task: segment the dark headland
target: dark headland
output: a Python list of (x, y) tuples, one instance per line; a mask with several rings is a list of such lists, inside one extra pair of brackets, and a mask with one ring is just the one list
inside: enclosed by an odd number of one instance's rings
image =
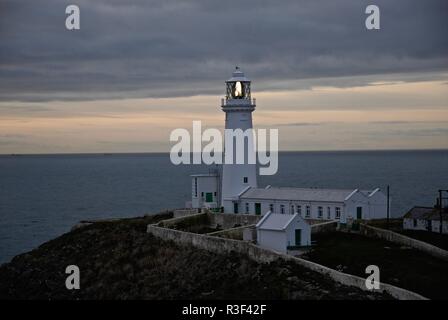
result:
[[(3, 264), (0, 268), (0, 299), (391, 299), (389, 295), (366, 292), (356, 288), (341, 285), (324, 276), (287, 262), (279, 260), (268, 264), (260, 264), (241, 254), (217, 254), (191, 247), (181, 247), (171, 242), (161, 240), (146, 233), (147, 224), (171, 217), (169, 213), (159, 215), (105, 222), (97, 222), (85, 227), (76, 229), (44, 244), (32, 251), (15, 257), (10, 263)], [(80, 290), (68, 290), (65, 286), (65, 270), (68, 265), (77, 265), (80, 270)]]

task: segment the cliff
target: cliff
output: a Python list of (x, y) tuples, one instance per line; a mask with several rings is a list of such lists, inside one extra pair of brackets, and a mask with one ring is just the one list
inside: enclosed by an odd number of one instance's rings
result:
[[(343, 286), (326, 277), (303, 268), (280, 260), (269, 264), (258, 264), (242, 254), (216, 254), (190, 247), (180, 247), (171, 242), (163, 241), (145, 233), (147, 224), (168, 218), (169, 213), (154, 216), (95, 223), (74, 230), (44, 244), (32, 251), (15, 257), (12, 261), (0, 267), (0, 299), (390, 299), (387, 295), (370, 293), (354, 288)], [(71, 264), (79, 266), (81, 278), (80, 290), (67, 290), (65, 286), (65, 268)]]

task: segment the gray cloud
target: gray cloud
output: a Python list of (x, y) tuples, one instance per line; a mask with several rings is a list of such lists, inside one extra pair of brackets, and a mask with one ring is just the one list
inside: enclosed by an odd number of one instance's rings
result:
[[(0, 4), (0, 100), (35, 101), (143, 97), (159, 97), (222, 93), (222, 82), (236, 64), (242, 65), (247, 73), (256, 80), (254, 90), (266, 90), (288, 88), (288, 83), (295, 80), (372, 75), (379, 79), (385, 74), (418, 73), (420, 80), (425, 78), (425, 74), (448, 70), (448, 40), (446, 36), (448, 4), (447, 0), (375, 0), (381, 11), (381, 31), (367, 31), (364, 26), (364, 9), (372, 1), (358, 0), (323, 1), (271, 0), (220, 1), (200, 0), (167, 1), (121, 0), (77, 0), (81, 10), (81, 30), (73, 32), (65, 30), (65, 6), (72, 3), (58, 0), (4, 0)], [(348, 79), (332, 85), (342, 86), (351, 85)]]
[(390, 121), (372, 121), (368, 122), (369, 124), (382, 125), (382, 124), (389, 125), (393, 125), (406, 124), (404, 125), (411, 124), (448, 124), (446, 121), (417, 121), (394, 120)]
[(320, 123), (303, 122), (298, 122), (296, 123), (288, 123), (274, 124), (271, 126), (276, 127), (285, 127), (283, 126), (292, 127), (302, 127), (315, 126), (319, 126), (324, 125), (329, 123), (319, 122)]

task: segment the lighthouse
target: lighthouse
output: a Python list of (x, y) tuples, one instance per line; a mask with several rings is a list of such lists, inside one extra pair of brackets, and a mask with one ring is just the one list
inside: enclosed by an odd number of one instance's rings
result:
[[(253, 139), (251, 130), (247, 130), (253, 128), (252, 117), (252, 113), (255, 109), (255, 99), (251, 99), (251, 82), (237, 66), (231, 78), (226, 81), (226, 95), (221, 104), (222, 109), (225, 113), (225, 130), (226, 128), (224, 155), (224, 163), (222, 168), (221, 205), (226, 213), (241, 213), (242, 208), (239, 208), (239, 195), (251, 187), (256, 188), (257, 184), (256, 166), (255, 161), (249, 161), (251, 152), (255, 153), (253, 146)], [(234, 132), (234, 135), (228, 135), (227, 132)], [(242, 157), (243, 161), (238, 161), (238, 157)]]
[[(255, 136), (253, 132), (252, 113), (256, 108), (255, 99), (251, 99), (251, 82), (237, 66), (230, 79), (226, 81), (226, 94), (221, 103), (221, 107), (225, 115), (224, 153), (222, 170), (210, 169), (208, 173), (190, 175), (192, 179), (191, 191), (192, 197), (185, 207), (195, 209), (191, 213), (201, 212), (203, 208), (216, 213), (220, 211), (230, 214), (248, 214), (264, 216), (257, 226), (258, 236), (264, 238), (259, 242), (278, 251), (285, 251), (290, 246), (301, 246), (310, 244), (310, 232), (304, 230), (310, 228), (297, 225), (300, 219), (310, 220), (337, 221), (343, 224), (350, 223), (355, 220), (361, 220), (382, 219), (386, 217), (388, 204), (387, 198), (380, 188), (370, 189), (328, 189), (292, 187), (273, 187), (269, 185), (263, 188), (257, 187), (257, 159), (250, 161), (251, 155), (255, 155)], [(296, 224), (294, 232), (284, 231), (290, 228), (291, 222)], [(272, 236), (273, 231), (279, 233), (288, 234), (280, 237)], [(271, 229), (273, 224), (280, 226), (278, 230)], [(270, 153), (277, 154), (278, 149), (274, 147)], [(270, 146), (272, 149), (272, 136), (270, 136)], [(257, 143), (261, 141), (259, 135)], [(271, 224), (268, 229), (266, 223)], [(274, 146), (279, 143), (275, 140)]]

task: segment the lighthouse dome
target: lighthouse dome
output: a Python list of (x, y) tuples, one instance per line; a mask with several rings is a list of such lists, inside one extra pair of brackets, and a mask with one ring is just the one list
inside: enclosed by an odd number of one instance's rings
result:
[(227, 83), (230, 82), (250, 82), (250, 81), (240, 69), (238, 65), (233, 73), (231, 78), (226, 81)]

